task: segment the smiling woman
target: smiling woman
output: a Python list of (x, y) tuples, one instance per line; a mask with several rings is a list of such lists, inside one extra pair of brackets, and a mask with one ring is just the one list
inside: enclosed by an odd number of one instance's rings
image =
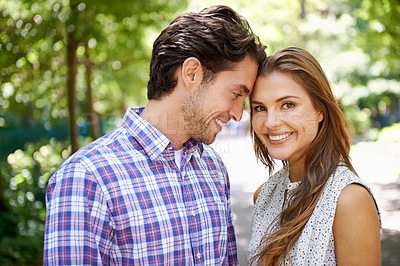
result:
[(251, 128), (256, 155), (272, 173), (275, 159), (283, 161), (284, 167), (272, 176), (256, 192), (254, 196), (255, 202), (252, 225), (252, 234), (248, 250), (248, 264), (275, 265), (283, 265), (287, 263), (295, 265), (332, 265), (341, 264), (380, 265), (380, 219), (375, 201), (369, 189), (357, 175), (349, 159), (350, 140), (343, 114), (333, 95), (330, 85), (320, 65), (311, 54), (301, 48), (289, 47), (268, 58), (261, 67), (251, 98)]
[[(310, 97), (302, 86), (293, 80), (290, 74), (279, 72), (273, 72), (269, 75), (259, 77), (256, 84), (257, 88), (261, 88), (254, 91), (252, 97), (253, 119), (253, 127), (258, 137), (261, 139), (269, 153), (273, 158), (281, 160), (287, 160), (291, 166), (291, 173), (303, 171), (301, 169), (297, 170), (295, 165), (299, 167), (303, 164), (299, 160), (304, 159), (304, 155), (317, 134), (319, 122), (323, 121), (323, 115), (321, 111), (317, 111), (312, 104)], [(293, 177), (299, 178), (302, 173), (297, 173)]]

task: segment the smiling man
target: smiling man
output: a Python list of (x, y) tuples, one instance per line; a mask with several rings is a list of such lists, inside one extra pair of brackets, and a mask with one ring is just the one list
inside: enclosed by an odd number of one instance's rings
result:
[(247, 22), (227, 6), (213, 6), (196, 13), (192, 12), (183, 14), (173, 21), (154, 42), (148, 87), (148, 104), (144, 107), (132, 107), (127, 110), (121, 127), (83, 148), (69, 158), (49, 180), (46, 197), (47, 211), (45, 231), (44, 265), (58, 264), (91, 265), (101, 264), (134, 265), (237, 265), (237, 252), (231, 212), (229, 182), (226, 169), (220, 158), (210, 146), (224, 125), (231, 119), (239, 121), (242, 115), (244, 99), (251, 93), (257, 74), (258, 65), (265, 59), (265, 48), (251, 30)]

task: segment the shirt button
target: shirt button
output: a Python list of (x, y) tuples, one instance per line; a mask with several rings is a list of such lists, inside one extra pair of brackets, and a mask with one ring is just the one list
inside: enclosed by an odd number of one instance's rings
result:
[(197, 258), (200, 259), (201, 257), (200, 251), (198, 254), (197, 252)]
[(194, 215), (196, 214), (194, 210), (191, 212), (192, 216), (196, 216)]

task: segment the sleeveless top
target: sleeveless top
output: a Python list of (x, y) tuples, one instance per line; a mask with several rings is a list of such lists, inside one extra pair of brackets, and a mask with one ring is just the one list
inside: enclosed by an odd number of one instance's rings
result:
[[(330, 177), (318, 202), (312, 214), (295, 245), (291, 250), (289, 255), (290, 259), (281, 256), (278, 260), (278, 265), (337, 265), (336, 261), (335, 248), (332, 228), (338, 199), (342, 189), (350, 184), (355, 183), (359, 184), (366, 188), (370, 194), (376, 206), (375, 200), (370, 190), (363, 181), (345, 166), (339, 166), (336, 170)], [(292, 183), (289, 178), (289, 166), (286, 165), (267, 180), (259, 194), (253, 209), (252, 226), (252, 233), (248, 249), (248, 261), (250, 265), (250, 260), (259, 246), (262, 239), (266, 233), (269, 226), (274, 220), (281, 213), (283, 204), (288, 205), (284, 202), (289, 193), (299, 185), (301, 181)], [(380, 222), (380, 216), (377, 205), (379, 220)]]

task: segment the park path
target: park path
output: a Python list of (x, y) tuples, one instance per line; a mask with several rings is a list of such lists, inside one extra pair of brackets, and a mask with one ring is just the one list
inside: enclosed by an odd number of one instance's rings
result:
[[(400, 184), (399, 180), (400, 166), (400, 143), (360, 143), (352, 147), (351, 154), (353, 164), (360, 177), (366, 182), (371, 189), (375, 197), (381, 213), (383, 231), (382, 236), (382, 265), (400, 265)], [(232, 134), (221, 134), (212, 145), (220, 155), (225, 163), (230, 177), (232, 205), (235, 227), (237, 238), (240, 265), (246, 265), (246, 251), (250, 236), (250, 227), (252, 211), (252, 199), (253, 193), (267, 178), (267, 174), (264, 167), (256, 159), (253, 151), (251, 138), (245, 133), (232, 136)]]

